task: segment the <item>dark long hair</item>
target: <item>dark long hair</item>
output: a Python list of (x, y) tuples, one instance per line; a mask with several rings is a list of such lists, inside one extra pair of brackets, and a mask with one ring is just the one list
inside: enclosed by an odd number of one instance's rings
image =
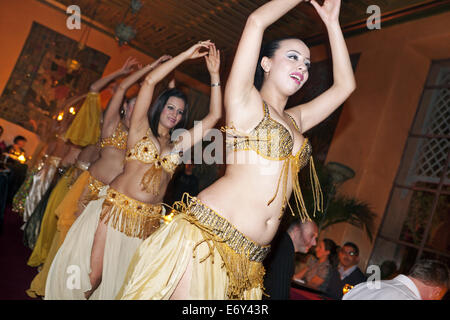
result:
[(337, 252), (337, 247), (336, 243), (332, 240), (327, 238), (325, 238), (322, 240), (324, 243), (325, 250), (330, 252), (328, 259), (330, 263), (332, 266), (336, 266), (338, 261)]
[(258, 61), (254, 78), (254, 85), (258, 91), (259, 90), (260, 90), (263, 84), (264, 80), (264, 70), (261, 65), (262, 58), (265, 57), (272, 58), (274, 55), (276, 51), (280, 46), (280, 42), (287, 40), (294, 39), (299, 40), (298, 38), (294, 37), (283, 37), (285, 38), (276, 39), (262, 45), (261, 47), (259, 56)]
[(136, 100), (137, 98), (137, 96), (133, 96), (129, 98), (124, 97), (122, 101), (122, 103), (119, 109), (119, 115), (122, 120), (125, 118), (125, 114), (126, 112), (124, 106), (126, 103), (127, 107), (133, 99)]
[(174, 96), (183, 100), (185, 105), (181, 121), (175, 126), (172, 130), (185, 127), (187, 123), (188, 113), (188, 109), (189, 107), (187, 98), (185, 94), (176, 88), (172, 88), (162, 92), (155, 101), (153, 105), (150, 109), (147, 114), (150, 128), (155, 137), (159, 137), (158, 131), (158, 127), (161, 113), (165, 106), (169, 98)]

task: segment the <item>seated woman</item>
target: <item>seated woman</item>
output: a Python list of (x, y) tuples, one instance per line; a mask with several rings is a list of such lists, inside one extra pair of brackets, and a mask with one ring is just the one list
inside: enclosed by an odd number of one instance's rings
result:
[(315, 254), (316, 258), (310, 255), (306, 263), (305, 267), (295, 274), (293, 278), (296, 279), (303, 280), (306, 286), (325, 292), (327, 285), (328, 276), (333, 265), (334, 267), (337, 253), (336, 250), (337, 247), (333, 240), (325, 238), (318, 243), (315, 250)]
[(339, 23), (340, 0), (326, 0), (321, 7), (315, 1), (311, 2), (327, 27), (333, 58), (334, 85), (321, 95), (308, 103), (285, 110), (287, 100), (303, 86), (308, 77), (310, 54), (308, 47), (300, 40), (293, 38), (273, 42), (263, 48), (258, 58), (265, 29), (302, 1), (286, 0), (274, 0), (266, 3), (250, 15), (238, 46), (226, 87), (224, 98), (226, 113), (228, 146), (226, 174), (204, 190), (196, 197), (188, 197), (179, 207), (181, 214), (175, 216), (171, 223), (157, 231), (140, 246), (133, 259), (118, 298), (129, 299), (260, 299), (262, 295), (264, 271), (262, 262), (270, 249), (269, 245), (277, 230), (284, 210), (293, 190), (302, 219), (308, 218), (301, 194), (298, 179), (298, 172), (309, 160), (319, 209), (321, 200), (317, 179), (311, 159), (311, 145), (302, 134), (329, 116), (354, 91), (355, 83), (348, 53)]
[[(190, 130), (182, 133), (178, 142), (174, 143), (171, 136), (172, 130), (185, 125), (188, 109), (186, 96), (177, 89), (170, 89), (162, 93), (156, 100), (150, 114), (149, 109), (155, 87), (158, 83), (184, 61), (205, 56), (212, 82), (219, 83), (220, 54), (211, 42), (205, 41), (197, 44), (161, 65), (147, 75), (139, 93), (131, 119), (126, 151), (124, 170), (107, 186), (101, 188), (98, 199), (92, 200), (70, 229), (64, 242), (57, 254), (50, 269), (46, 287), (45, 299), (111, 299), (115, 297), (122, 283), (130, 260), (137, 247), (152, 233), (159, 228), (163, 210), (162, 201), (165, 191), (175, 169), (181, 161), (180, 153), (189, 149), (221, 118), (221, 95), (220, 88), (216, 86), (211, 88), (210, 112), (202, 121), (200, 126), (196, 125)], [(80, 286), (75, 288), (67, 288), (66, 284), (70, 276), (66, 272), (72, 266), (79, 268)], [(200, 52), (204, 47), (210, 51)], [(165, 61), (170, 57), (164, 56)]]

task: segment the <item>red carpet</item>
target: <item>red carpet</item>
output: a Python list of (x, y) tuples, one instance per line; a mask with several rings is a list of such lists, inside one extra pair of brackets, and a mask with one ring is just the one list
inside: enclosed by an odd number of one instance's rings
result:
[(4, 220), (3, 233), (0, 234), (0, 300), (36, 300), (30, 298), (25, 292), (29, 287), (30, 283), (37, 273), (36, 268), (29, 267), (26, 263), (32, 251), (22, 243), (23, 232), (20, 228), (23, 224), (22, 218), (16, 213), (11, 211), (8, 205), (4, 215)]

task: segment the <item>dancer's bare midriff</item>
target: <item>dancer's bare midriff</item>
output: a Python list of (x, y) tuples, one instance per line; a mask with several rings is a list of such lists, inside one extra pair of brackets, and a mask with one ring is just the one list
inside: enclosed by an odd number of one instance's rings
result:
[[(282, 211), (283, 187), (281, 182), (277, 195), (270, 205), (267, 203), (274, 197), (277, 187), (278, 181), (282, 167), (283, 161), (266, 160), (257, 155), (259, 164), (228, 164), (225, 175), (198, 195), (198, 197), (201, 201), (226, 219), (245, 235), (250, 239), (260, 245), (266, 245), (270, 243), (278, 228)], [(289, 171), (288, 182), (286, 188), (286, 195), (289, 199), (292, 190), (291, 175)], [(255, 153), (252, 151), (240, 151), (239, 153)]]

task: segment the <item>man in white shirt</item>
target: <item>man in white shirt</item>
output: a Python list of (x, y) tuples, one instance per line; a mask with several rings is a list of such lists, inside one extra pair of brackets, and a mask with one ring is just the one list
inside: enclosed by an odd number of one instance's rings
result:
[(371, 282), (360, 283), (343, 296), (343, 300), (441, 300), (448, 290), (449, 282), (449, 271), (446, 265), (440, 261), (432, 260), (419, 260), (412, 268), (408, 275), (399, 275), (391, 280), (381, 280), (378, 286)]

